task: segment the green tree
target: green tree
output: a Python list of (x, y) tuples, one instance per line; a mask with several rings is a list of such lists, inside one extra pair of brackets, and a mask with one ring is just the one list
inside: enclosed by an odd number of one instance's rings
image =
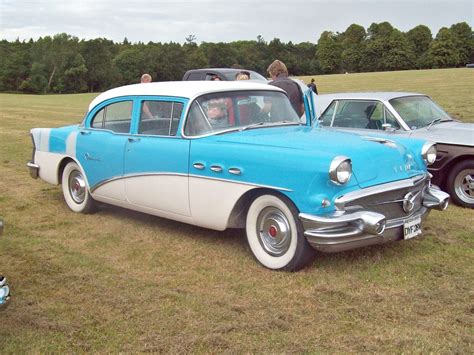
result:
[(117, 85), (123, 85), (139, 82), (141, 75), (146, 71), (145, 66), (145, 60), (143, 51), (136, 47), (131, 46), (123, 50), (113, 59), (113, 65), (117, 68), (118, 72), (118, 80)]
[(342, 46), (339, 39), (339, 36), (329, 31), (324, 31), (321, 35), (318, 41), (317, 46), (317, 57), (319, 61), (319, 64), (324, 74), (325, 73), (335, 73), (340, 72), (341, 68), (341, 62)]
[(114, 85), (118, 79), (118, 72), (113, 62), (113, 58), (117, 51), (116, 47), (112, 41), (103, 38), (93, 39), (94, 40), (82, 41), (80, 44), (80, 50), (81, 54), (84, 59), (87, 70), (85, 77), (87, 87), (90, 92), (102, 91), (109, 88)]
[(431, 68), (432, 64), (429, 54), (429, 50), (432, 40), (433, 40), (431, 30), (427, 26), (423, 25), (419, 25), (408, 31), (406, 34), (408, 42), (415, 57), (415, 65), (417, 69)]
[(430, 45), (429, 54), (435, 68), (443, 68), (456, 66), (460, 61), (460, 57), (458, 48), (456, 46), (455, 38), (449, 29), (443, 26), (439, 31), (436, 37)]
[(367, 35), (365, 30), (362, 26), (355, 24), (351, 24), (342, 35), (342, 52), (341, 54), (342, 68), (344, 72), (356, 72), (360, 71), (361, 67), (360, 66), (362, 57), (365, 47), (365, 43)]
[(87, 87), (86, 76), (87, 70), (84, 59), (80, 53), (78, 53), (74, 56), (71, 56), (68, 60), (66, 64), (64, 74), (62, 78), (62, 85), (64, 92), (72, 93), (75, 92), (82, 92), (87, 91)]
[(32, 41), (28, 42), (21, 42), (17, 40), (13, 42), (9, 42), (3, 39), (0, 43), (0, 91), (17, 91), (22, 82), (28, 78), (31, 65), (31, 57), (30, 50), (33, 43)]
[(459, 62), (456, 64), (464, 66), (464, 65), (473, 61), (474, 57), (474, 38), (472, 30), (470, 26), (466, 22), (462, 22), (453, 25), (449, 28), (453, 37), (453, 41), (458, 51), (459, 55)]

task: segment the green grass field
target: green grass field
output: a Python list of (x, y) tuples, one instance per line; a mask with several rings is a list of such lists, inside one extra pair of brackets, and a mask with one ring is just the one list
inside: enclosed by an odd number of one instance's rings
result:
[[(49, 352), (239, 352), (298, 352), (473, 353), (474, 327), (474, 262), (474, 211), (451, 206), (444, 212), (434, 211), (427, 220), (424, 236), (418, 239), (335, 254), (319, 254), (312, 265), (298, 273), (271, 272), (254, 262), (242, 231), (234, 230), (219, 232), (199, 228), (114, 207), (104, 207), (92, 215), (75, 214), (68, 209), (63, 201), (60, 187), (30, 178), (25, 164), (31, 157), (30, 129), (34, 127), (56, 127), (81, 121), (93, 94), (42, 96), (0, 94), (0, 217), (7, 223), (4, 235), (0, 237), (0, 274), (7, 276), (12, 292), (12, 304), (0, 316), (0, 353)], [(416, 91), (429, 94), (449, 112), (462, 120), (474, 122), (473, 108), (474, 70), (466, 69), (438, 70), (320, 76), (314, 76), (321, 92), (383, 90)]]

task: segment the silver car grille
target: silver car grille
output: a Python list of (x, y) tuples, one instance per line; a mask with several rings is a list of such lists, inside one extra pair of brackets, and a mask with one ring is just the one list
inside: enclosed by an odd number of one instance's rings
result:
[(354, 194), (354, 196), (348, 196), (341, 201), (336, 201), (336, 206), (340, 209), (352, 212), (359, 210), (363, 210), (375, 212), (383, 214), (389, 220), (407, 217), (418, 211), (422, 207), (424, 191), (429, 184), (428, 178), (425, 177), (411, 180), (411, 185), (405, 181), (398, 186), (392, 183), (387, 185), (387, 189), (384, 191), (384, 184), (375, 189), (368, 189), (370, 193), (364, 194), (365, 193)]

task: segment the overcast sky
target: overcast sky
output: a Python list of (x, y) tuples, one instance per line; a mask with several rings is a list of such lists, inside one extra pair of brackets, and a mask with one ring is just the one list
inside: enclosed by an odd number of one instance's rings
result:
[(427, 0), (303, 0), (233, 0), (159, 0), (155, 1), (147, 0), (130, 1), (118, 0), (0, 0), (0, 39), (14, 40), (18, 38), (22, 40), (64, 32), (82, 39), (105, 38), (120, 42), (126, 37), (130, 42), (184, 42), (187, 35), (194, 34), (197, 38), (197, 42), (229, 42), (237, 40), (254, 40), (260, 34), (267, 42), (274, 38), (279, 38), (284, 42), (300, 43), (306, 41), (316, 43), (323, 31), (343, 32), (350, 24), (355, 23), (367, 28), (371, 23), (387, 21), (400, 30), (406, 31), (420, 24), (427, 25), (435, 36), (439, 29), (463, 21), (473, 27), (474, 17), (474, 0), (431, 1)]

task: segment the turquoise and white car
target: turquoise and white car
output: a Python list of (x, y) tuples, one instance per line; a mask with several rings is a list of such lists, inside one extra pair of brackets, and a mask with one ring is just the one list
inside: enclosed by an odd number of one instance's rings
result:
[(445, 209), (448, 203), (448, 195), (431, 185), (427, 165), (434, 162), (437, 148), (431, 143), (400, 138), (395, 140), (330, 131), (310, 126), (315, 113), (311, 95), (305, 96), (306, 115), (301, 118), (296, 116), (286, 95), (281, 89), (264, 84), (245, 82), (171, 82), (140, 84), (121, 87), (103, 93), (93, 100), (81, 124), (58, 128), (36, 128), (31, 130), (34, 147), (33, 160), (28, 163), (31, 175), (55, 185), (61, 184), (65, 202), (72, 211), (85, 213), (91, 212), (97, 201), (220, 231), (230, 228), (245, 228), (251, 252), (261, 264), (270, 269), (298, 270), (312, 259), (315, 250), (333, 252), (413, 237), (421, 233), (423, 220), (432, 208)]

